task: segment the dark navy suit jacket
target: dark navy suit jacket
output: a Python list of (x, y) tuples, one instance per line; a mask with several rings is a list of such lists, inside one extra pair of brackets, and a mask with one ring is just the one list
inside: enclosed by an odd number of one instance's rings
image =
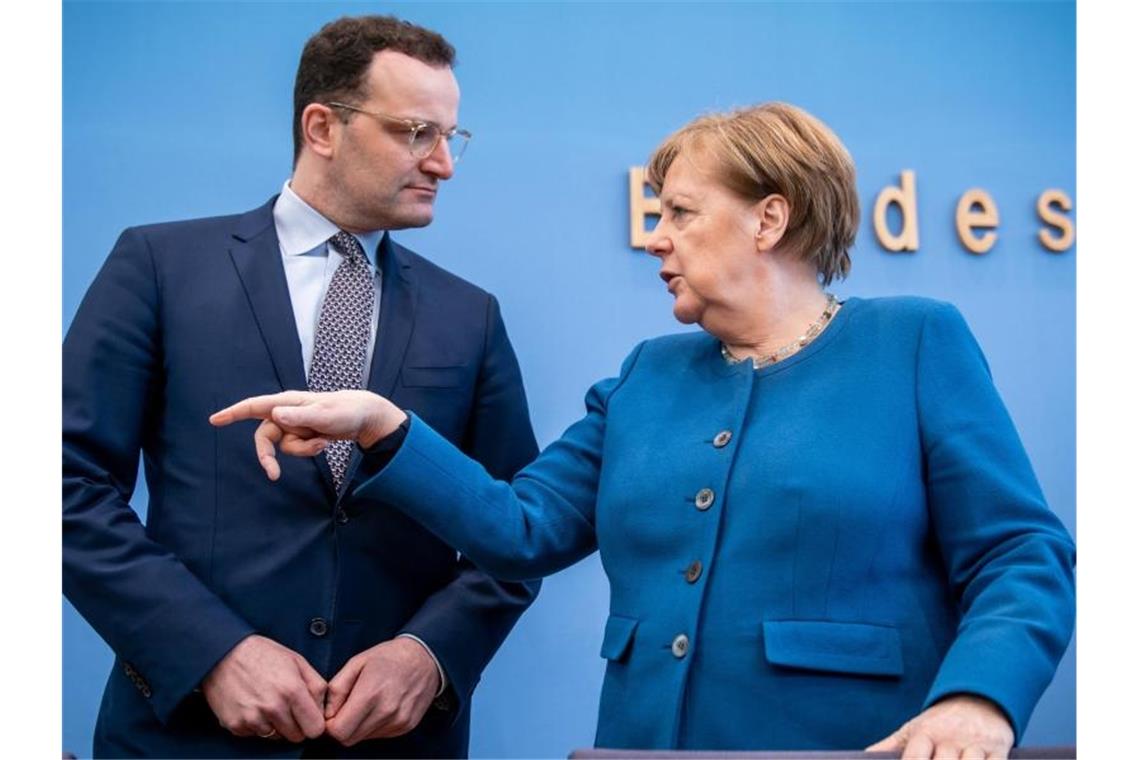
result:
[[(301, 754), (301, 745), (232, 736), (220, 726), (197, 688), (214, 665), (243, 637), (259, 632), (302, 654), (323, 677), (332, 678), (351, 656), (405, 631), (427, 642), (446, 672), (451, 686), (415, 731), (397, 739), (366, 742), (338, 753), (365, 756), (465, 756), (470, 696), (482, 670), (537, 591), (537, 584), (500, 583), (483, 574), (415, 522), (383, 502), (352, 496), (359, 453), (338, 496), (324, 458), (281, 458), (282, 478), (268, 482), (251, 447), (252, 421), (217, 430), (207, 423), (209, 414), (244, 397), (306, 387), (301, 351), (273, 220), (273, 200), (248, 214), (127, 229), (78, 308), (63, 347), (63, 582), (65, 594), (117, 654), (98, 717), (94, 749), (96, 756), (279, 756)], [(384, 237), (377, 257), (383, 273), (381, 308), (369, 388), (418, 414), (500, 478), (509, 478), (537, 453), (517, 362), (493, 297)], [(145, 527), (128, 504), (135, 484), (141, 450), (150, 500)]]

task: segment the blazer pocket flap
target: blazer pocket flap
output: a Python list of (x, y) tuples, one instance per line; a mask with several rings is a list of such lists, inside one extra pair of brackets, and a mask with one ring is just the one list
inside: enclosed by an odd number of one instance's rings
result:
[(465, 384), (467, 372), (467, 366), (447, 366), (445, 367), (403, 367), (400, 372), (402, 384), (406, 387), (456, 387)]
[(612, 614), (607, 620), (600, 655), (609, 660), (618, 661), (624, 658), (629, 649), (639, 622), (635, 619)]
[(869, 675), (901, 676), (903, 672), (900, 635), (897, 629), (891, 626), (841, 622), (785, 620), (781, 621), (764, 621), (763, 628), (766, 659), (772, 664), (806, 669)]

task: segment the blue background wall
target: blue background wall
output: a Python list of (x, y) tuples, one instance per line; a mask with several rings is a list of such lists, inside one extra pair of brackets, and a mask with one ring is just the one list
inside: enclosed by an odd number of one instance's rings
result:
[[(238, 211), (257, 206), (278, 190), (290, 171), (291, 85), (300, 48), (320, 24), (347, 13), (392, 12), (442, 32), (458, 48), (462, 122), (476, 136), (455, 178), (443, 187), (433, 227), (399, 233), (396, 238), (497, 294), (522, 365), (540, 444), (547, 444), (582, 413), (582, 395), (591, 382), (615, 372), (626, 352), (642, 337), (678, 330), (654, 260), (628, 247), (627, 167), (639, 164), (666, 134), (701, 112), (779, 98), (801, 105), (831, 124), (855, 157), (864, 212), (851, 279), (835, 288), (838, 295), (920, 294), (956, 302), (976, 332), (1052, 506), (1075, 534), (1074, 303), (1075, 247), (1062, 255), (1046, 253), (1036, 241), (1035, 197), (1053, 186), (1075, 198), (1075, 13), (1073, 4), (610, 4), (64, 3), (64, 325), (123, 226)], [(608, 598), (595, 556), (551, 579), (485, 674), (475, 700), (471, 749), (474, 756), (558, 756), (591, 743), (603, 663), (598, 654)], [(85, 755), (111, 653), (64, 601), (63, 747)], [(887, 254), (874, 239), (869, 215), (876, 194), (905, 168), (917, 171), (921, 248), (916, 254)], [(1027, 744), (1073, 743), (1075, 670), (1071, 648), (1025, 735)], [(987, 256), (971, 256), (957, 243), (953, 219), (957, 198), (971, 186), (988, 189), (1001, 210), (997, 245)]]

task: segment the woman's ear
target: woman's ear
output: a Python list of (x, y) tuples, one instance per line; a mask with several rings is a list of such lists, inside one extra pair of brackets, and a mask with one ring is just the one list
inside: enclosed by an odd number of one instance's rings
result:
[(754, 208), (756, 223), (755, 237), (757, 250), (761, 252), (770, 251), (777, 247), (786, 232), (790, 216), (790, 205), (784, 196), (774, 193), (766, 196), (755, 204)]

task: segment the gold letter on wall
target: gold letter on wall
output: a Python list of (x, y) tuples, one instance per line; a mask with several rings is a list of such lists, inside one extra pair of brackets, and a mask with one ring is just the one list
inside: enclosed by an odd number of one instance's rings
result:
[[(916, 194), (915, 175), (912, 170), (904, 170), (901, 174), (901, 187), (887, 186), (879, 194), (875, 203), (873, 215), (875, 232), (880, 245), (890, 251), (917, 251), (919, 245), (918, 224), (916, 206)], [(892, 234), (888, 226), (886, 215), (890, 203), (898, 203), (902, 217), (902, 229), (898, 235)]]
[(643, 167), (630, 167), (629, 172), (630, 241), (630, 247), (644, 249), (648, 237), (645, 227), (647, 217), (653, 215), (660, 215), (661, 207), (659, 197), (645, 197), (645, 171)]
[(1060, 235), (1052, 235), (1044, 228), (1039, 229), (1038, 234), (1039, 241), (1048, 250), (1054, 252), (1062, 252), (1068, 249), (1073, 244), (1074, 232), (1072, 221), (1052, 208), (1057, 205), (1062, 211), (1069, 211), (1073, 207), (1070, 199), (1063, 191), (1056, 189), (1047, 189), (1039, 197), (1037, 203), (1037, 212), (1043, 221), (1059, 230)]
[[(965, 192), (961, 197), (957, 206), (956, 217), (956, 225), (958, 236), (963, 246), (971, 253), (980, 255), (989, 252), (995, 243), (997, 236), (992, 230), (999, 224), (998, 210), (991, 196), (984, 190), (973, 188)], [(976, 228), (990, 228), (991, 230), (978, 237), (972, 232)]]

